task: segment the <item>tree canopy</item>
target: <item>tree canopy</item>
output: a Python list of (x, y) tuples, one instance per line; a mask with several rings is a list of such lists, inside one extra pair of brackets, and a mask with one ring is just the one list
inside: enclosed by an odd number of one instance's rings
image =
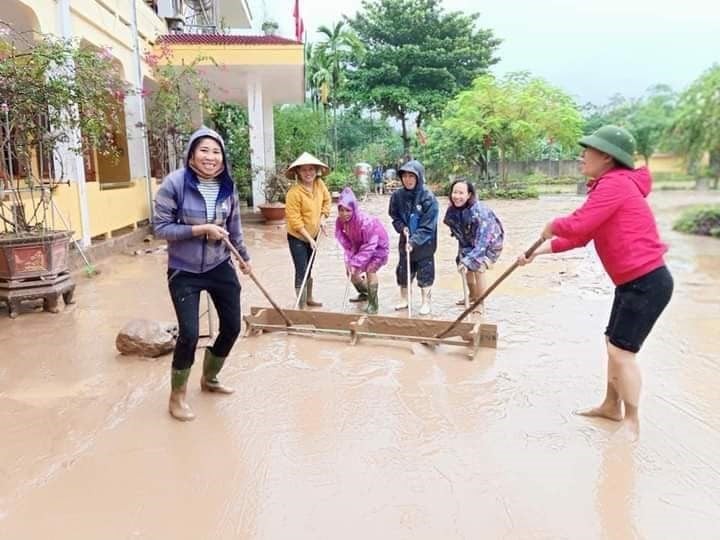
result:
[(413, 119), (419, 129), (425, 120), (439, 115), (446, 103), (498, 60), (495, 54), (500, 41), (491, 30), (477, 28), (478, 15), (443, 11), (440, 0), (364, 0), (360, 11), (349, 22), (365, 46), (366, 53), (361, 59), (350, 63), (347, 89), (354, 103), (396, 118), (401, 124), (405, 154), (409, 153), (410, 141), (407, 123)]
[(532, 77), (526, 73), (516, 73), (499, 80), (488, 74), (476, 79), (471, 88), (458, 94), (448, 105), (443, 116), (430, 131), (428, 152), (437, 158), (445, 156), (448, 162), (455, 163), (463, 159), (467, 164), (484, 162), (487, 151), (495, 151), (500, 160), (503, 181), (507, 179), (506, 162), (508, 158), (523, 159), (535, 152), (539, 145), (551, 145), (560, 150), (568, 151), (575, 148), (582, 131), (582, 116), (572, 99), (562, 91), (541, 79)]
[(647, 165), (652, 154), (663, 146), (668, 129), (672, 123), (677, 97), (674, 91), (667, 85), (660, 84), (650, 87), (642, 97), (637, 99), (629, 99), (619, 94), (613, 95), (607, 104), (599, 107), (591, 104), (585, 105), (584, 110), (586, 117), (584, 132), (588, 135), (603, 125), (612, 124), (624, 127), (632, 133), (636, 140), (638, 153), (643, 156)]
[(711, 173), (715, 178), (720, 177), (720, 65), (716, 64), (711, 67), (692, 83), (688, 89), (680, 96), (676, 113), (670, 131), (676, 149), (686, 154), (690, 162), (697, 161), (706, 152), (710, 153)]

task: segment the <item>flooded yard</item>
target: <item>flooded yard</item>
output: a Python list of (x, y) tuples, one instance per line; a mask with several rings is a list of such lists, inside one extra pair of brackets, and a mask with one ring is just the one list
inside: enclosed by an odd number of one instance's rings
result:
[[(119, 356), (114, 345), (117, 332), (131, 318), (175, 320), (165, 280), (166, 254), (118, 255), (103, 262), (103, 273), (93, 278), (77, 277), (76, 304), (58, 314), (26, 313), (12, 321), (0, 310), (0, 539), (369, 539), (487, 539), (719, 538), (720, 524), (720, 241), (671, 232), (671, 222), (686, 205), (720, 200), (716, 193), (658, 192), (651, 197), (663, 238), (670, 246), (666, 261), (675, 278), (675, 295), (638, 357), (644, 374), (641, 441), (633, 445), (615, 436), (617, 423), (574, 416), (571, 410), (600, 401), (605, 388), (604, 330), (614, 291), (591, 247), (544, 258), (516, 271), (487, 299), (484, 321), (498, 324), (498, 350), (484, 349), (474, 363), (452, 348), (432, 350), (411, 343), (366, 341), (355, 347), (340, 339), (272, 334), (238, 340), (222, 376), (238, 390), (232, 397), (200, 394), (197, 359), (187, 394), (198, 418), (187, 424), (168, 416), (170, 355), (155, 360)], [(489, 278), (497, 277), (536, 238), (545, 222), (580, 205), (580, 197), (559, 194), (532, 201), (489, 201), (507, 229), (505, 250)], [(245, 234), (256, 275), (283, 307), (293, 303), (292, 267), (283, 226), (245, 225)], [(432, 318), (453, 320), (462, 310), (454, 305), (463, 292), (454, 264), (456, 244), (441, 224)], [(316, 296), (325, 303), (323, 310), (351, 312), (357, 308), (343, 305), (345, 281), (340, 250), (332, 237), (321, 241), (315, 276)], [(380, 314), (390, 314), (399, 294), (393, 276), (398, 252), (393, 248), (389, 265), (380, 271)], [(364, 208), (385, 219), (393, 246), (398, 241), (387, 217), (387, 197), (369, 197)], [(243, 309), (267, 303), (253, 283), (243, 277)]]

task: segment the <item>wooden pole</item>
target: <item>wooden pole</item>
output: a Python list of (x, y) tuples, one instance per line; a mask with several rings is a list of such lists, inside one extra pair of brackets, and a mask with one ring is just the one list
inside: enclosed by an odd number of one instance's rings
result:
[[(454, 329), (456, 325), (466, 318), (474, 309), (484, 301), (487, 296), (519, 266), (517, 259), (495, 282), (490, 285), (486, 291), (477, 299), (452, 323), (444, 330), (435, 336), (435, 338), (442, 338)], [(540, 237), (525, 253), (525, 257), (528, 258), (544, 243), (544, 239)]]
[[(292, 326), (292, 323), (283, 311), (271, 297), (255, 276), (252, 271), (247, 274), (257, 286), (273, 307), (279, 314), (288, 327)], [(239, 253), (229, 240), (228, 238), (222, 238), (225, 244), (241, 266), (245, 266), (245, 263)]]

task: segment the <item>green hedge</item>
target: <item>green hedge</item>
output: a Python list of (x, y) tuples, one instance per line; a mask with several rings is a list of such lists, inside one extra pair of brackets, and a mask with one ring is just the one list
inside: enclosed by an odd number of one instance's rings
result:
[(566, 176), (552, 177), (541, 174), (532, 174), (518, 178), (510, 177), (509, 181), (515, 183), (513, 182), (525, 183), (531, 185), (574, 185), (582, 178), (580, 175), (576, 176)]
[(356, 196), (362, 196), (368, 191), (363, 185), (359, 183), (355, 176), (350, 171), (336, 170), (327, 175), (324, 179), (327, 187), (330, 192), (340, 192), (347, 186), (351, 187)]
[(696, 176), (685, 173), (677, 172), (658, 172), (656, 173), (652, 173), (653, 181), (656, 183), (672, 182), (677, 183), (690, 183), (694, 185), (696, 181)]
[(539, 195), (537, 188), (530, 186), (524, 187), (513, 187), (505, 189), (500, 188), (491, 190), (479, 190), (477, 194), (480, 199), (513, 199), (517, 200), (524, 199), (536, 199)]
[(688, 209), (681, 216), (673, 225), (673, 229), (677, 231), (686, 233), (709, 236), (720, 238), (720, 206), (702, 206)]

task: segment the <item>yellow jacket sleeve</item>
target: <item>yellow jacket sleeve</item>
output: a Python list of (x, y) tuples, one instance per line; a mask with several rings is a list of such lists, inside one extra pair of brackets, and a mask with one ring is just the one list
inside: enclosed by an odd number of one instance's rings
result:
[(290, 189), (287, 194), (285, 204), (286, 222), (288, 228), (293, 231), (299, 231), (304, 225), (302, 210), (302, 201), (300, 193), (294, 189)]
[(323, 198), (321, 214), (327, 218), (330, 216), (330, 211), (331, 197), (328, 189), (326, 185), (323, 180), (320, 180), (322, 190)]

